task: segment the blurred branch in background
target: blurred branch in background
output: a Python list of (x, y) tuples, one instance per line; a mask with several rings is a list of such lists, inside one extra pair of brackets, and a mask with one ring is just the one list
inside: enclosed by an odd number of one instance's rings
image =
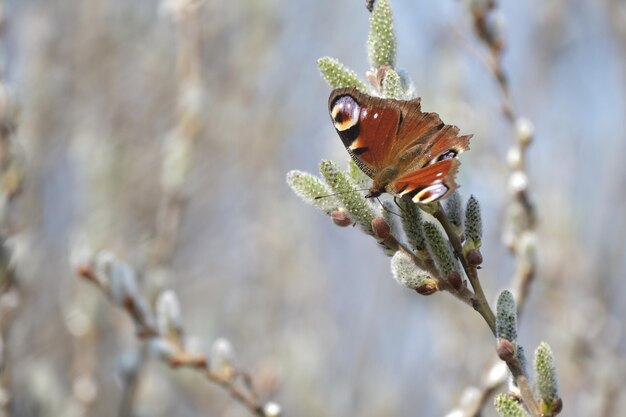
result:
[(15, 200), (22, 188), (23, 176), (23, 164), (13, 135), (17, 127), (18, 109), (17, 101), (4, 82), (6, 49), (4, 1), (0, 1), (0, 417), (7, 417), (11, 415), (14, 385), (13, 377), (15, 367), (11, 360), (8, 340), (18, 314), (18, 309), (24, 297), (23, 289), (19, 282), (14, 266), (11, 260), (14, 252), (9, 239), (17, 233), (18, 227), (16, 223)]
[(527, 294), (536, 270), (536, 258), (535, 247), (536, 236), (533, 230), (536, 223), (536, 216), (534, 207), (529, 196), (526, 157), (527, 150), (533, 139), (534, 133), (532, 124), (528, 119), (518, 116), (512, 104), (508, 78), (502, 66), (502, 56), (505, 44), (503, 29), (503, 15), (496, 9), (496, 2), (489, 0), (484, 3), (484, 7), (476, 6), (471, 10), (474, 18), (474, 30), (490, 51), (492, 63), (489, 67), (500, 88), (503, 97), (502, 111), (506, 119), (510, 122), (515, 134), (515, 141), (507, 156), (507, 161), (511, 171), (509, 179), (509, 191), (512, 195), (513, 199), (507, 208), (507, 214), (504, 241), (516, 258), (518, 266), (512, 285), (515, 291), (519, 312), (521, 313), (526, 303)]
[(202, 77), (202, 25), (200, 9), (205, 0), (164, 0), (160, 8), (167, 19), (171, 19), (177, 33), (177, 72), (176, 125), (165, 139), (163, 146), (163, 158), (161, 174), (162, 198), (157, 219), (156, 236), (153, 245), (152, 261), (155, 267), (167, 265), (174, 253), (183, 210), (187, 197), (185, 188), (191, 167), (194, 143), (203, 129), (202, 112), (208, 110), (203, 106), (205, 93)]
[(13, 250), (8, 239), (16, 233), (15, 226), (11, 220), (13, 201), (21, 189), (22, 177), (22, 170), (16, 152), (17, 147), (12, 137), (15, 126), (16, 110), (15, 103), (5, 85), (0, 82), (0, 416), (4, 417), (10, 415), (13, 384), (12, 375), (14, 370), (10, 359), (8, 339), (24, 295), (11, 260), (13, 254)]
[[(508, 152), (507, 161), (510, 170), (509, 181), (509, 192), (512, 198), (506, 209), (505, 229), (503, 238), (504, 242), (516, 259), (516, 272), (511, 281), (510, 286), (516, 296), (518, 315), (521, 316), (525, 307), (530, 286), (535, 276), (537, 267), (537, 237), (534, 231), (536, 224), (536, 211), (530, 199), (526, 159), (527, 150), (533, 139), (533, 125), (528, 119), (518, 116), (512, 102), (508, 77), (502, 65), (502, 58), (506, 44), (504, 29), (504, 15), (497, 8), (497, 0), (483, 0), (469, 2), (469, 11), (472, 17), (474, 32), (487, 50), (487, 56), (460, 33), (455, 31), (465, 42), (468, 47), (489, 70), (500, 89), (502, 97), (502, 113), (513, 129), (515, 136), (515, 141)], [(468, 387), (462, 397), (461, 404), (448, 416), (478, 416), (494, 391), (507, 380), (507, 374), (501, 371), (503, 365), (499, 362), (493, 365), (481, 387)]]
[[(234, 355), (230, 343), (223, 339), (215, 340), (211, 358), (200, 352), (193, 351), (188, 345), (184, 336), (181, 308), (175, 293), (170, 290), (164, 291), (158, 295), (154, 311), (150, 306), (149, 302), (139, 294), (135, 271), (128, 265), (107, 252), (102, 252), (94, 257), (88, 255), (75, 260), (75, 271), (79, 276), (95, 285), (107, 295), (111, 302), (124, 309), (134, 322), (137, 336), (147, 342), (147, 346), (152, 353), (173, 368), (188, 368), (198, 371), (210, 381), (224, 388), (234, 400), (246, 407), (252, 414), (262, 417), (278, 417), (281, 412), (280, 407), (274, 402), (261, 403), (252, 385), (250, 376), (244, 371), (235, 367), (233, 363)], [(130, 410), (124, 410), (131, 415)]]
[[(202, 107), (204, 95), (204, 89), (201, 73), (202, 50), (201, 46), (202, 28), (199, 10), (204, 1), (200, 0), (164, 0), (161, 4), (161, 11), (164, 18), (171, 20), (177, 33), (176, 76), (177, 85), (176, 108), (176, 124), (164, 140), (162, 151), (161, 184), (162, 195), (157, 214), (155, 236), (152, 242), (145, 285), (150, 289), (153, 298), (165, 288), (173, 284), (169, 276), (169, 264), (174, 254), (185, 204), (187, 200), (186, 185), (191, 166), (194, 144), (202, 128)], [(119, 417), (132, 417), (142, 371), (147, 355), (146, 350), (143, 346), (141, 351), (134, 360), (130, 360), (123, 373), (123, 394), (119, 410)]]
[[(502, 59), (506, 44), (504, 29), (504, 15), (497, 7), (497, 0), (479, 0), (470, 2), (469, 10), (473, 19), (473, 27), (476, 34), (488, 51), (489, 55), (480, 61), (486, 64), (501, 91), (502, 97), (502, 113), (513, 129), (515, 140), (508, 153), (507, 160), (510, 170), (509, 189), (512, 199), (507, 208), (507, 215), (503, 240), (515, 257), (517, 264), (517, 272), (512, 281), (511, 287), (514, 288), (520, 315), (525, 305), (528, 291), (536, 270), (536, 235), (534, 231), (536, 223), (536, 213), (529, 194), (526, 155), (534, 136), (533, 125), (528, 119), (521, 117), (516, 113), (512, 102), (508, 77), (502, 65)], [(483, 52), (470, 46), (478, 55)]]
[(93, 259), (86, 248), (74, 255), (75, 269), (80, 276), (99, 286), (113, 302), (123, 308), (135, 322), (138, 337), (149, 342), (141, 345), (140, 351), (122, 365), (122, 395), (118, 413), (120, 417), (134, 417), (141, 385), (146, 383), (141, 376), (149, 356), (154, 353), (174, 368), (190, 368), (200, 371), (206, 378), (227, 390), (234, 399), (258, 416), (278, 416), (281, 408), (275, 403), (260, 403), (249, 375), (233, 366), (230, 342), (220, 338), (215, 343), (211, 360), (203, 354), (192, 352), (183, 335), (179, 302), (173, 292), (167, 288), (176, 284), (170, 276), (170, 265), (175, 252), (184, 208), (188, 201), (188, 181), (195, 143), (203, 128), (204, 90), (202, 76), (202, 24), (200, 11), (203, 1), (167, 0), (161, 4), (161, 14), (172, 22), (177, 33), (176, 86), (176, 124), (163, 142), (161, 173), (161, 201), (158, 208), (156, 226), (144, 275), (143, 286), (150, 294), (147, 300), (139, 295), (137, 273), (132, 268), (105, 251)]

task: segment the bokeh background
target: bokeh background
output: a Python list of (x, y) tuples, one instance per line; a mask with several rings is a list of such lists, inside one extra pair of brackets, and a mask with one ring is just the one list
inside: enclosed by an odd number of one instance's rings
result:
[[(3, 392), (13, 397), (5, 416), (117, 416), (124, 397), (124, 369), (141, 364), (132, 416), (245, 416), (250, 414), (225, 393), (189, 370), (172, 371), (158, 360), (141, 361), (142, 347), (127, 316), (109, 303), (100, 291), (75, 277), (70, 259), (77, 248), (107, 249), (138, 269), (146, 296), (160, 288), (172, 288), (180, 298), (186, 334), (206, 349), (220, 336), (233, 344), (237, 363), (254, 374), (262, 395), (276, 399), (289, 416), (441, 416), (456, 406), (466, 386), (479, 384), (495, 360), (493, 339), (480, 317), (445, 293), (423, 298), (397, 285), (390, 275), (389, 260), (371, 238), (352, 228), (342, 229), (292, 194), (284, 180), (291, 168), (315, 172), (320, 159), (349, 160), (328, 119), (326, 104), (329, 88), (318, 75), (315, 60), (330, 54), (363, 75), (367, 69), (368, 14), (363, 1), (209, 0), (198, 2), (131, 0), (5, 0), (2, 4), (2, 82), (19, 104), (14, 139), (25, 163), (25, 184), (13, 210), (9, 233), (15, 252), (19, 283), (19, 305), (4, 345)], [(534, 0), (499, 4), (498, 20), (507, 43), (504, 61), (516, 110), (534, 123), (537, 136), (527, 155), (531, 195), (537, 206), (540, 268), (521, 324), (520, 341), (530, 350), (545, 339), (555, 351), (566, 416), (617, 416), (626, 414), (625, 368), (626, 265), (626, 3), (621, 0)], [(501, 114), (501, 91), (471, 48), (479, 48), (465, 1), (394, 0), (398, 44), (398, 65), (410, 73), (426, 108), (474, 136), (471, 152), (464, 154), (459, 181), (463, 196), (476, 195), (482, 203), (485, 235), (481, 276), (490, 299), (510, 283), (515, 264), (502, 242), (508, 176), (506, 156), (515, 136)]]

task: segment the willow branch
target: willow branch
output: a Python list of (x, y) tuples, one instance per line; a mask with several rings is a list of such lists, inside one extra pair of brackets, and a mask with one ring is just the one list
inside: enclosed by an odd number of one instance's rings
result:
[[(513, 151), (516, 159), (509, 162), (512, 176), (517, 173), (521, 173), (524, 178), (526, 177), (526, 155), (528, 147), (532, 140), (532, 130), (526, 131), (518, 126), (521, 120), (512, 103), (508, 77), (502, 64), (502, 60), (505, 42), (495, 26), (489, 26), (487, 22), (489, 14), (494, 12), (498, 5), (494, 0), (486, 3), (485, 8), (473, 10), (474, 30), (480, 40), (486, 48), (488, 53), (486, 57), (465, 37), (457, 31), (460, 37), (491, 73), (501, 92), (502, 100), (502, 114), (514, 130), (516, 134)], [(521, 256), (519, 244), (520, 238), (524, 233), (532, 231), (536, 223), (535, 209), (528, 192), (527, 185), (513, 190), (514, 198), (513, 204), (517, 204), (521, 208), (522, 214), (520, 229), (511, 238), (508, 246), (511, 251), (519, 260)], [(518, 270), (514, 277), (512, 286), (517, 294), (517, 303), (519, 312), (523, 311), (530, 285), (535, 275), (536, 269), (536, 263), (532, 262), (527, 265), (519, 265)]]
[[(137, 306), (148, 304), (143, 299), (130, 295), (125, 296), (121, 303), (114, 300), (110, 289), (103, 285), (102, 280), (94, 269), (87, 265), (80, 265), (77, 270), (79, 276), (98, 287), (104, 293), (111, 302), (120, 305), (133, 321), (137, 329), (137, 337), (145, 342), (155, 342), (155, 345), (164, 347), (159, 352), (160, 359), (172, 368), (179, 368), (184, 367), (193, 369), (203, 374), (206, 379), (226, 390), (233, 399), (245, 407), (254, 415), (261, 417), (265, 417), (264, 404), (260, 402), (247, 373), (230, 365), (226, 371), (210, 369), (210, 359), (207, 355), (192, 353), (186, 350), (181, 339), (175, 339), (162, 335), (154, 323), (156, 322), (151, 312), (142, 309)], [(130, 413), (132, 409), (132, 401), (121, 401), (119, 410), (121, 415)], [(128, 388), (136, 390), (137, 384), (132, 384)], [(132, 392), (124, 394), (133, 396)]]
[(541, 417), (542, 415), (540, 411), (539, 406), (534, 396), (533, 391), (527, 378), (523, 368), (520, 363), (517, 357), (514, 357), (511, 361), (507, 361), (506, 363), (520, 392), (524, 405), (526, 406), (533, 417)]
[[(504, 117), (516, 132), (516, 138), (512, 152), (513, 157), (509, 162), (511, 173), (511, 183), (514, 179), (513, 175), (517, 174), (521, 178), (526, 179), (526, 152), (532, 138), (532, 131), (523, 132), (518, 124), (521, 120), (513, 107), (508, 78), (502, 64), (502, 53), (504, 49), (504, 41), (501, 34), (487, 24), (487, 19), (497, 6), (496, 1), (488, 1), (483, 8), (477, 8), (472, 10), (474, 30), (482, 44), (487, 48), (487, 55), (481, 51), (458, 30), (453, 31), (486, 68), (492, 75), (500, 90), (502, 98), (501, 110)], [(513, 199), (509, 209), (513, 210), (516, 206), (521, 208), (522, 220), (521, 227), (515, 233), (511, 233), (508, 246), (517, 260), (517, 270), (513, 277), (511, 286), (517, 296), (516, 301), (519, 318), (523, 313), (530, 287), (536, 273), (536, 264), (534, 259), (524, 259), (520, 242), (522, 236), (529, 237), (535, 225), (535, 211), (525, 186), (513, 191)], [(478, 416), (492, 393), (500, 385), (507, 379), (503, 375), (498, 378), (493, 379), (483, 386), (477, 408), (469, 411), (467, 415)], [(539, 415), (537, 406), (532, 393), (528, 388), (526, 378), (521, 374), (516, 375), (511, 367), (507, 364), (517, 381), (526, 404), (533, 415)], [(499, 364), (495, 364), (490, 371), (494, 371)], [(530, 136), (524, 138), (525, 133)]]
[[(2, 207), (0, 211), (0, 398), (0, 417), (12, 415), (12, 399), (13, 371), (9, 353), (9, 346), (8, 339), (15, 323), (16, 318), (22, 305), (21, 300), (24, 295), (23, 286), (20, 285), (19, 278), (10, 262), (11, 258), (11, 252), (7, 244), (7, 238), (16, 232), (16, 226), (13, 217), (15, 210), (14, 201), (21, 194), (23, 179), (23, 168), (19, 161), (16, 142), (13, 134), (16, 128), (17, 109), (14, 97), (10, 95), (4, 83), (0, 81), (0, 199)], [(0, 35), (6, 25), (5, 16), (3, 12), (0, 16)], [(1, 51), (0, 60), (4, 61), (5, 45), (0, 45)], [(0, 7), (4, 7), (4, 0), (0, 0)], [(4, 35), (2, 39), (4, 44)]]
[(433, 215), (439, 222), (442, 226), (450, 242), (457, 257), (460, 261), (467, 277), (474, 291), (475, 296), (473, 304), (474, 309), (483, 317), (493, 334), (495, 335), (495, 316), (492, 309), (489, 305), (483, 290), (475, 267), (469, 265), (463, 253), (463, 249), (459, 237), (456, 233), (440, 203), (437, 203), (436, 210)]
[[(189, 169), (192, 152), (192, 146), (201, 130), (202, 123), (197, 103), (189, 100), (190, 96), (201, 96), (202, 87), (201, 72), (201, 27), (199, 9), (200, 5), (182, 1), (172, 4), (171, 16), (176, 25), (177, 33), (177, 96), (178, 100), (177, 121), (164, 146), (164, 155), (162, 171), (162, 197), (157, 218), (155, 238), (152, 244), (151, 269), (166, 268), (175, 252), (184, 208), (187, 202), (183, 190)], [(139, 375), (145, 361), (145, 350), (142, 350), (138, 365), (126, 382), (126, 388), (131, 394), (137, 391), (136, 385), (141, 382)], [(135, 395), (124, 395), (120, 409), (131, 411)], [(183, 160), (172, 162), (178, 152), (184, 154)], [(120, 417), (125, 417), (127, 413), (121, 413)], [(124, 401), (131, 402), (124, 405)]]

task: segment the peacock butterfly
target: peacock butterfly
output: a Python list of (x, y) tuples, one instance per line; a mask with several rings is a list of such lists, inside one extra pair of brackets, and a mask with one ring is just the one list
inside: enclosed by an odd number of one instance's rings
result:
[(436, 113), (422, 112), (420, 98), (406, 101), (373, 97), (362, 93), (353, 87), (336, 89), (331, 92), (329, 99), (329, 110), (334, 126), (349, 154), (360, 169), (373, 180), (366, 198), (378, 197), (384, 192), (420, 203), (425, 204), (447, 197), (458, 185), (453, 181), (459, 166), (458, 155), (468, 149), (471, 135), (459, 136), (459, 128), (444, 124)]

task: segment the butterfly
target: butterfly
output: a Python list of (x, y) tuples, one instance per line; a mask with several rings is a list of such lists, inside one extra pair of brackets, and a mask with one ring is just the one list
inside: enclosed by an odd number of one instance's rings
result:
[(436, 113), (422, 112), (420, 98), (408, 101), (373, 97), (359, 92), (354, 87), (334, 89), (329, 96), (329, 112), (335, 128), (348, 152), (358, 167), (373, 180), (366, 198), (378, 197), (384, 192), (419, 203), (426, 204), (449, 196), (452, 191), (458, 187), (454, 180), (460, 163), (457, 157), (461, 153), (469, 149), (469, 141), (472, 135), (460, 136), (458, 127), (444, 124)]

